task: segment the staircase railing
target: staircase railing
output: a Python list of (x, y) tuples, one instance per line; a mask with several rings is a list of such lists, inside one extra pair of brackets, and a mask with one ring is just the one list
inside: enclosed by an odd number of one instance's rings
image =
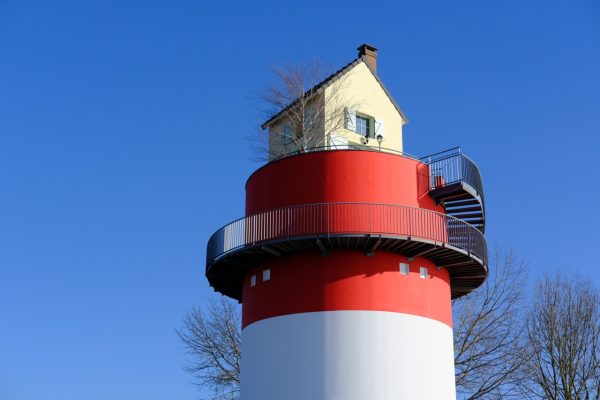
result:
[(481, 197), (482, 203), (484, 197), (483, 184), (479, 169), (473, 161), (462, 153), (459, 153), (428, 160), (421, 159), (428, 164), (430, 169), (430, 190), (432, 190), (447, 186), (454, 183), (464, 182), (470, 185), (477, 193)]

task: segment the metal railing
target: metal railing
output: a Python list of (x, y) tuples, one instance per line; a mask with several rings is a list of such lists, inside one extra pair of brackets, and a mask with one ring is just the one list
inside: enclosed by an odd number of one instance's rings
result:
[(483, 201), (483, 184), (479, 169), (473, 161), (462, 153), (458, 153), (440, 158), (425, 160), (421, 159), (429, 165), (430, 173), (429, 172), (430, 180), (429, 184), (431, 190), (462, 181), (467, 183), (474, 188)]
[(269, 163), (285, 158), (296, 155), (301, 154), (326, 151), (343, 150), (359, 150), (377, 152), (388, 153), (402, 156), (419, 161), (423, 161), (416, 157), (398, 150), (379, 146), (373, 146), (358, 144), (353, 144), (349, 143), (342, 145), (333, 145), (312, 147), (303, 149), (291, 150), (280, 154), (269, 160)]
[(282, 154), (270, 160), (269, 163), (298, 154), (327, 151), (336, 150), (358, 150), (388, 153), (398, 155), (419, 161), (424, 164), (429, 166), (429, 189), (431, 190), (451, 184), (463, 181), (472, 186), (477, 192), (483, 200), (483, 184), (479, 169), (475, 163), (469, 158), (461, 153), (460, 147), (456, 147), (449, 149), (423, 157), (418, 158), (398, 150), (382, 147), (378, 147), (356, 144), (348, 144), (336, 146), (323, 146), (291, 151)]
[(461, 220), (430, 210), (412, 207), (383, 204), (361, 203), (318, 203), (275, 209), (241, 218), (219, 229), (209, 239), (207, 251), (207, 267), (217, 260), (228, 253), (248, 247), (259, 246), (267, 242), (284, 241), (305, 238), (341, 235), (380, 235), (390, 237), (409, 237), (413, 240), (421, 239), (449, 244), (473, 254), (487, 263), (487, 245), (483, 234), (473, 226)]

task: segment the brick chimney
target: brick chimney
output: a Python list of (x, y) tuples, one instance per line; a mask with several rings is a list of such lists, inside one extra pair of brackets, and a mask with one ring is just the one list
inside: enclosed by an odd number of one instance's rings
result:
[(373, 72), (377, 73), (377, 49), (373, 46), (367, 44), (363, 44), (358, 47), (358, 57), (364, 56), (367, 63)]

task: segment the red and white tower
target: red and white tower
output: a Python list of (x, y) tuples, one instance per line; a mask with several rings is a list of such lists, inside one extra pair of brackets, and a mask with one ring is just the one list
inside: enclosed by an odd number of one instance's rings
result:
[[(211, 286), (221, 293), (242, 302), (242, 400), (304, 400), (455, 399), (451, 299), (464, 295), (479, 286), (487, 277), (487, 248), (484, 236), (484, 207), (481, 177), (475, 163), (458, 151), (416, 159), (397, 150), (381, 148), (381, 137), (378, 146), (345, 144), (283, 154), (252, 173), (246, 185), (246, 216), (219, 229), (208, 242), (206, 274)], [(368, 61), (363, 54), (359, 62)]]

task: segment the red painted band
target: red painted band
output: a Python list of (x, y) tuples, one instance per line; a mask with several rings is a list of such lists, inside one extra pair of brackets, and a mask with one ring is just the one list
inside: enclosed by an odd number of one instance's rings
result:
[(428, 166), (413, 159), (394, 154), (357, 150), (334, 150), (301, 154), (285, 158), (266, 165), (255, 172), (249, 179), (246, 185), (246, 216), (264, 211), (303, 204), (348, 202), (386, 204), (425, 208), (444, 213), (443, 207), (435, 204), (429, 195), (429, 173)]
[(310, 204), (273, 210), (249, 216), (244, 220), (244, 237), (246, 245), (273, 240), (324, 234), (348, 235), (357, 234), (368, 234), (390, 236), (407, 236), (439, 242), (448, 242), (448, 220), (444, 214), (420, 208), (377, 204), (333, 203)]
[[(307, 252), (293, 254), (288, 260), (272, 259), (247, 275), (243, 287), (243, 327), (260, 320), (273, 317), (297, 313), (323, 311), (350, 310), (369, 310), (386, 311), (411, 314), (431, 318), (452, 326), (449, 273), (444, 269), (438, 270), (431, 261), (419, 257), (410, 262), (403, 256), (390, 252), (380, 251), (369, 257), (361, 252), (350, 250), (337, 250), (324, 257), (317, 253)], [(409, 263), (410, 272), (407, 276), (400, 272), (400, 263)], [(426, 267), (429, 277), (420, 278), (420, 267)], [(269, 280), (263, 280), (264, 270), (269, 270)]]

